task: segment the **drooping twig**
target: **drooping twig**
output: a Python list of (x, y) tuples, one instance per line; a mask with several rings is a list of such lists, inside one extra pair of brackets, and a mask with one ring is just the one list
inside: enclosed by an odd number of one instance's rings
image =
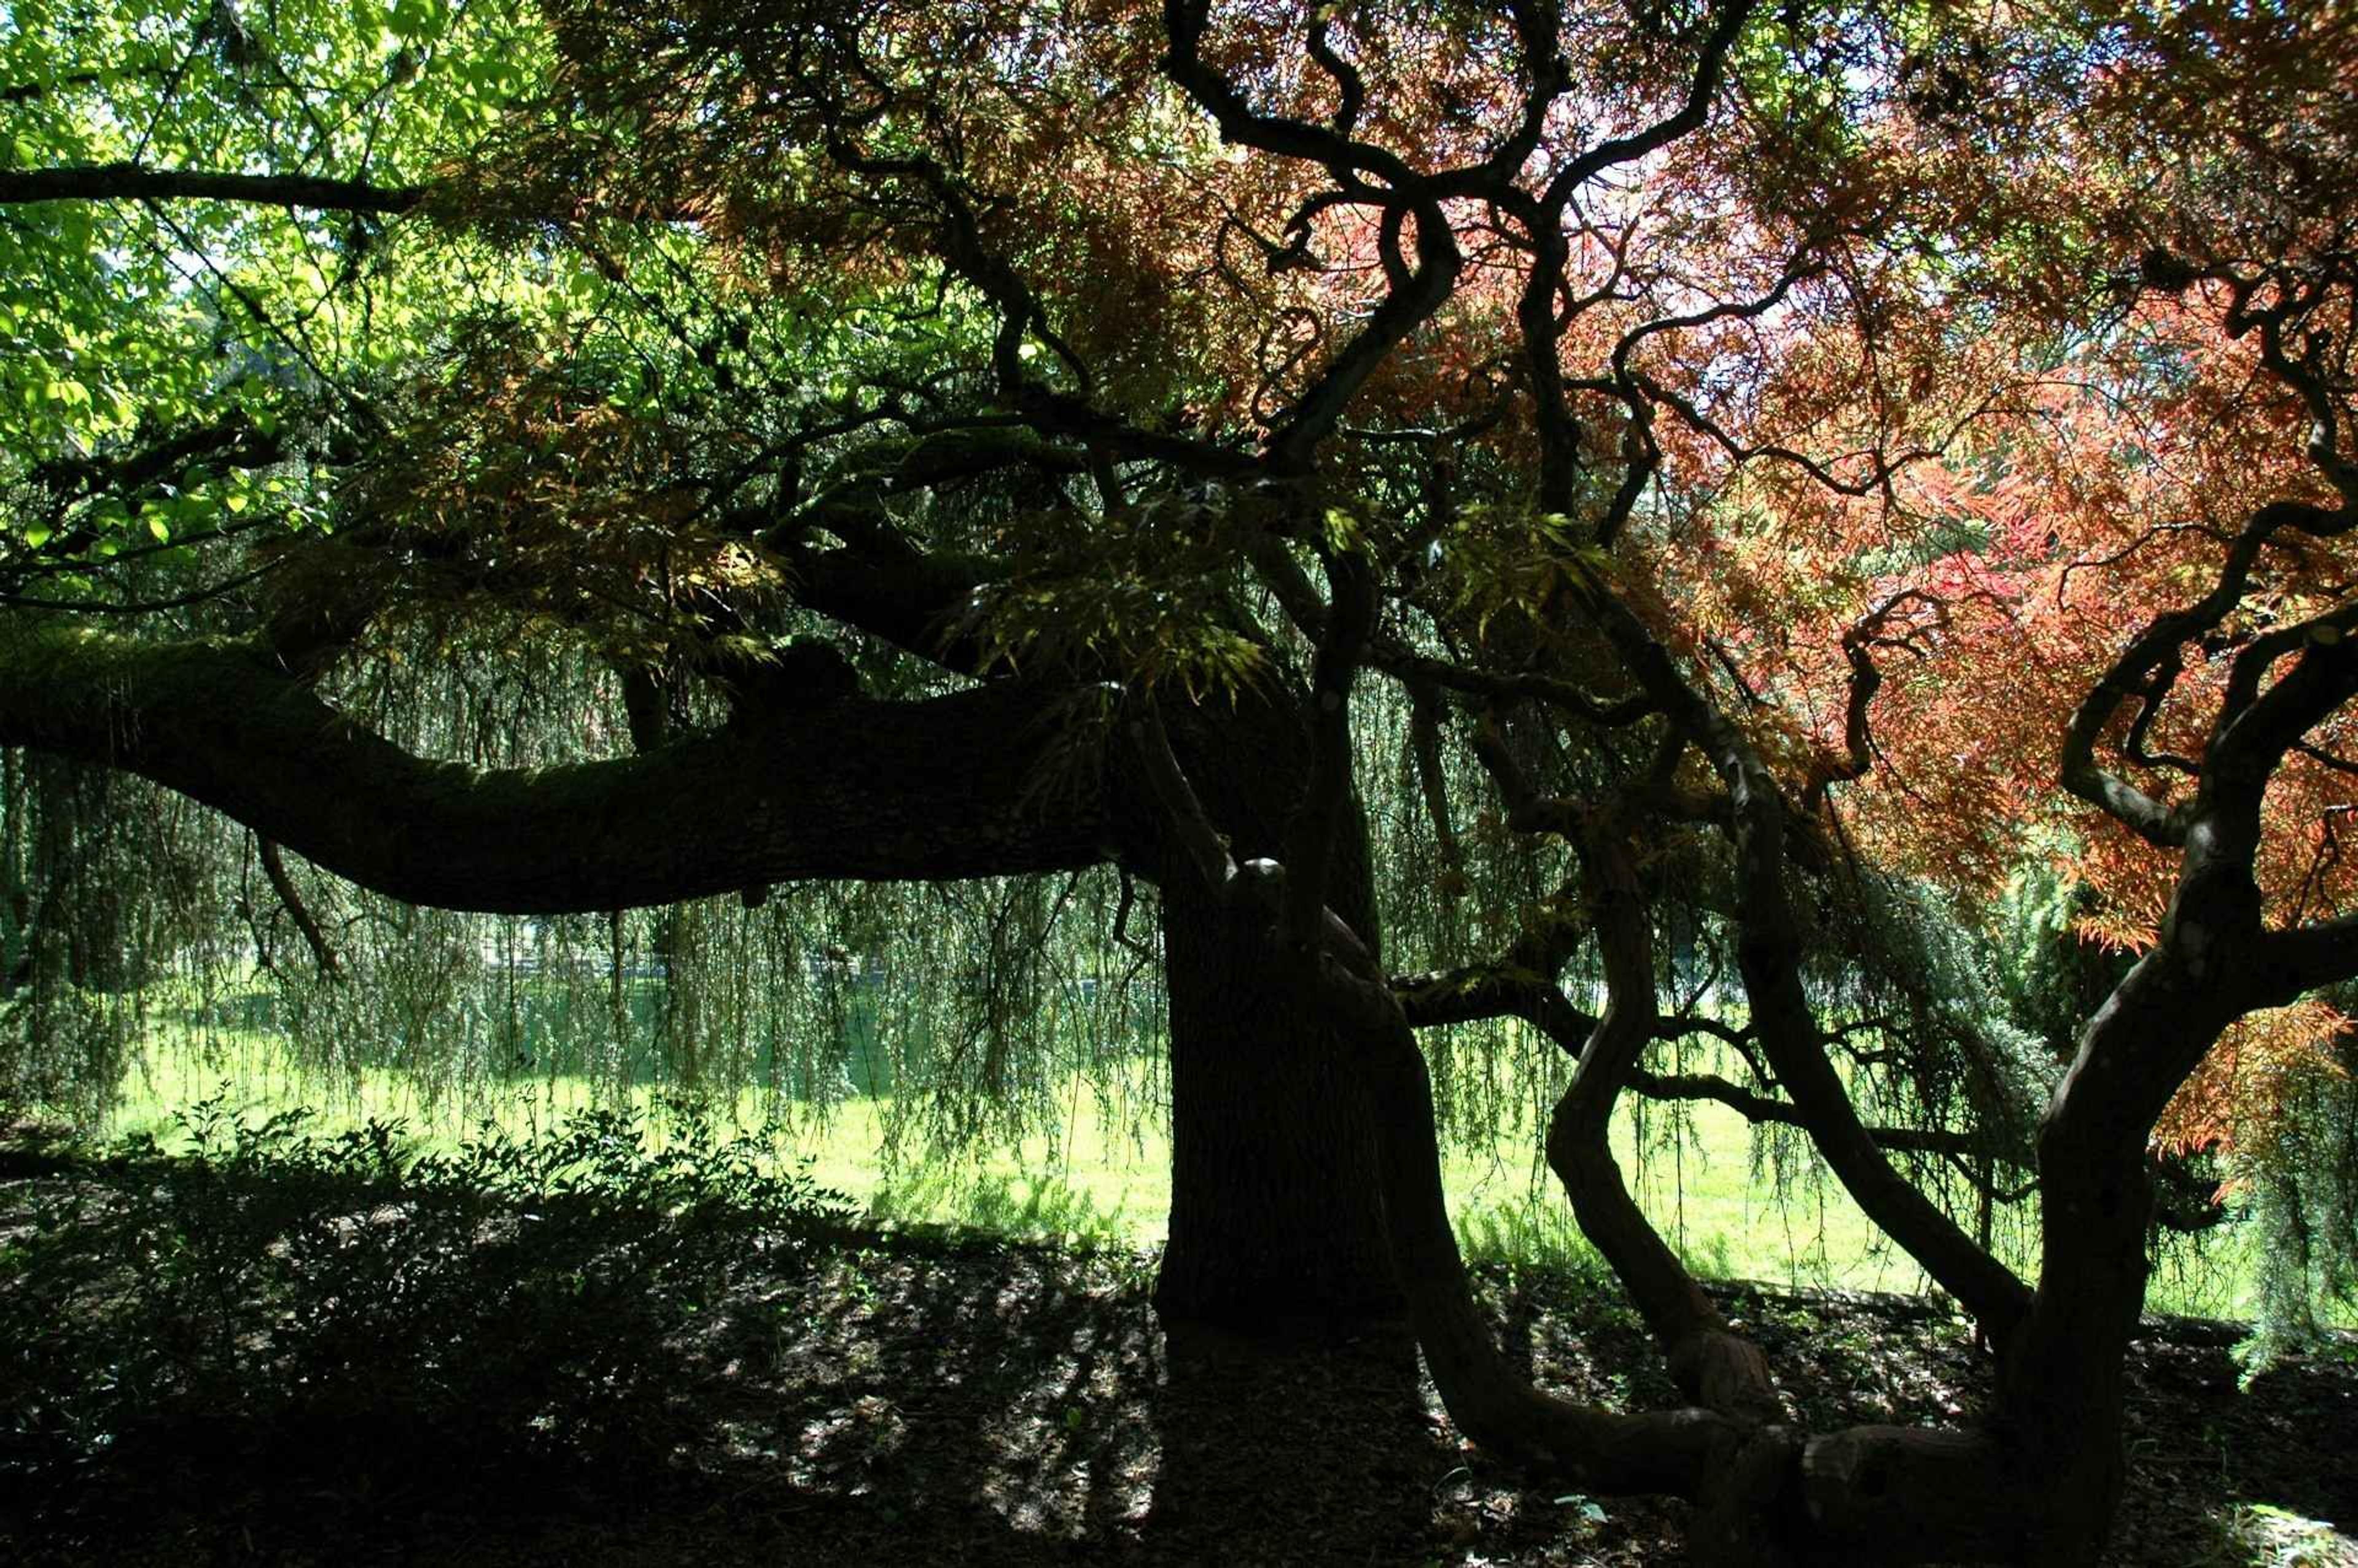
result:
[(271, 886), (310, 949), (321, 979), (341, 980), (343, 972), (339, 958), (297, 889), (285, 863), (281, 849), (276, 841), (266, 838), (257, 838), (259, 860)]

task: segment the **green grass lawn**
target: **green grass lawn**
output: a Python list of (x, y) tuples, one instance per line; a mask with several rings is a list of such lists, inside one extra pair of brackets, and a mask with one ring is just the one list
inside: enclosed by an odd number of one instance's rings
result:
[[(813, 1175), (884, 1221), (968, 1225), (1030, 1236), (1148, 1248), (1163, 1239), (1170, 1196), (1168, 1130), (1144, 1078), (1104, 1087), (1075, 1079), (1065, 1084), (1056, 1132), (982, 1147), (952, 1161), (922, 1158), (914, 1135), (892, 1150), (892, 1103), (884, 1098), (846, 1099), (824, 1109), (794, 1103), (767, 1107), (749, 1089), (734, 1108), (738, 1124), (756, 1128), (775, 1118), (781, 1159), (809, 1162)], [(1615, 1125), (1615, 1149), (1640, 1206), (1703, 1276), (1906, 1292), (1925, 1288), (1922, 1271), (1885, 1239), (1833, 1180), (1792, 1148), (1779, 1161), (1757, 1153), (1752, 1129), (1734, 1111), (1706, 1103), (1670, 1114), (1626, 1108)], [(534, 1077), (488, 1090), (450, 1089), (433, 1097), (397, 1069), (364, 1068), (356, 1080), (305, 1069), (270, 1035), (217, 1029), (205, 1044), (167, 1040), (128, 1074), (112, 1132), (151, 1131), (169, 1141), (173, 1112), (219, 1091), (253, 1114), (309, 1106), (321, 1130), (396, 1119), (427, 1143), (449, 1145), (488, 1119), (517, 1135), (549, 1127), (598, 1098), (589, 1080)], [(1595, 1263), (1553, 1178), (1538, 1164), (1538, 1131), (1521, 1129), (1485, 1147), (1452, 1149), (1444, 1170), (1452, 1209), (1470, 1257), (1584, 1269)], [(2249, 1315), (2250, 1273), (2232, 1236), (2191, 1260), (2165, 1260), (2149, 1294), (2149, 1310), (2223, 1316)], [(2000, 1227), (1995, 1244), (2019, 1267), (2027, 1239)]]

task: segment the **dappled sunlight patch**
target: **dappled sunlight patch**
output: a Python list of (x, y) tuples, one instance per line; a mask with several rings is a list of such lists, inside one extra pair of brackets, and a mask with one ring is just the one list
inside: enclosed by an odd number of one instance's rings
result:
[[(150, 1440), (49, 1470), (40, 1519), (84, 1562), (136, 1558), (165, 1530), (182, 1557), (236, 1554), (248, 1532), (290, 1557), (351, 1558), (363, 1541), (425, 1530), (428, 1554), (481, 1559), (489, 1538), (523, 1561), (597, 1555), (602, 1562), (1118, 1561), (1161, 1568), (1289, 1559), (1628, 1568), (1671, 1560), (1685, 1505), (1535, 1487), (1470, 1446), (1440, 1410), (1405, 1341), (1373, 1330), (1308, 1354), (1225, 1336), (1169, 1336), (1150, 1307), (1140, 1255), (1045, 1248), (953, 1230), (832, 1231), (803, 1251), (764, 1245), (758, 1217), (708, 1238), (717, 1275), (676, 1278), (668, 1327), (643, 1343), (647, 1399), (633, 1403), (622, 1469), (579, 1445), (564, 1387), (518, 1411), (557, 1507), (532, 1514), (499, 1493), (511, 1471), (479, 1465), (480, 1497), (440, 1466), (418, 1479), (385, 1466), (395, 1445), (460, 1439), (392, 1400), (345, 1411), (338, 1422), (354, 1458), (320, 1458), (318, 1428), (284, 1422), (265, 1388), (217, 1386), (230, 1402), (178, 1437), (135, 1409), (122, 1413)], [(2329, 1356), (2300, 1358), (2239, 1390), (2224, 1334), (2169, 1331), (2138, 1347), (2131, 1367), (2132, 1479), (2118, 1568), (2345, 1568), (2350, 1542), (2337, 1532), (2358, 1368)], [(1988, 1363), (1938, 1303), (1862, 1294), (1834, 1300), (1749, 1287), (1720, 1292), (1724, 1312), (1772, 1355), (1812, 1431), (1859, 1421), (1949, 1422), (1986, 1398)], [(1480, 1270), (1476, 1285), (1508, 1349), (1544, 1387), (1618, 1409), (1656, 1408), (1673, 1397), (1617, 1289), (1596, 1276), (1499, 1263)], [(309, 1259), (330, 1288), (362, 1248), (382, 1249), (388, 1267), (427, 1240), (433, 1215), (382, 1194), (336, 1194)], [(51, 1195), (49, 1234), (100, 1242), (135, 1193), (92, 1206), (83, 1176), (0, 1184), (0, 1214)], [(462, 1235), (479, 1248), (547, 1247), (558, 1208), (539, 1200), (471, 1209)], [(47, 1305), (0, 1268), (0, 1339), (39, 1365), (60, 1343), (27, 1326)], [(518, 1368), (563, 1365), (570, 1306), (496, 1342)], [(441, 1353), (446, 1320), (376, 1336), (363, 1368)], [(0, 1427), (36, 1445), (54, 1440), (12, 1401), (27, 1385), (0, 1374)], [(625, 1253), (666, 1222), (656, 1206), (600, 1235)], [(236, 1466), (236, 1485), (214, 1485), (205, 1466)], [(0, 1520), (0, 1556), (27, 1557)], [(589, 1509), (599, 1540), (571, 1540)], [(256, 1195), (255, 1224), (284, 1206)], [(2189, 1557), (2215, 1534), (2219, 1553)]]
[(873, 1471), (888, 1464), (905, 1444), (908, 1429), (898, 1407), (889, 1399), (872, 1392), (829, 1409), (807, 1421), (794, 1441), (788, 1475), (796, 1486), (809, 1487), (840, 1478), (847, 1496), (863, 1496), (875, 1489)]
[(2238, 1568), (2352, 1568), (2358, 1563), (2358, 1539), (2336, 1530), (2332, 1525), (2264, 1503), (2239, 1502), (2209, 1516), (2217, 1535), (2211, 1553), (2201, 1560), (2202, 1563)]
[(1150, 1412), (1136, 1404), (1139, 1389), (1153, 1387), (1161, 1364), (1147, 1322), (1113, 1294), (1071, 1293), (1068, 1287), (1022, 1270), (994, 1295), (994, 1319), (1007, 1344), (1030, 1346), (1030, 1366), (1022, 1386), (984, 1424), (984, 1440), (996, 1463), (981, 1498), (1012, 1527), (1026, 1532), (1079, 1540), (1096, 1521), (1141, 1519), (1149, 1509), (1161, 1464), (1161, 1440)]

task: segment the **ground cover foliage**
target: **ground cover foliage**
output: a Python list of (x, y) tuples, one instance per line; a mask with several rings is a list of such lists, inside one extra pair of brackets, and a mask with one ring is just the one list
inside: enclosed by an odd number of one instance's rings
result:
[[(453, 1156), (407, 1157), (385, 1136), (314, 1137), (287, 1117), (239, 1126), (216, 1104), (191, 1113), (191, 1152), (168, 1158), (137, 1141), (98, 1154), (15, 1132), (0, 1160), (0, 1552), (23, 1563), (211, 1562), (756, 1563), (870, 1561), (1613, 1564), (1678, 1562), (1685, 1504), (1590, 1498), (1489, 1459), (1459, 1437), (1398, 1331), (1319, 1349), (1203, 1332), (1164, 1334), (1146, 1293), (1153, 1260), (1123, 1248), (1052, 1247), (976, 1231), (857, 1227), (830, 1195), (749, 1163), (751, 1146), (676, 1111), (661, 1151), (638, 1118), (590, 1114), (535, 1143), (492, 1137)], [(2131, 1351), (2128, 1441), (2139, 1462), (2107, 1564), (2313, 1567), (2358, 1562), (2358, 1488), (2343, 1458), (2358, 1437), (2358, 1344), (2341, 1340), (2242, 1383), (2223, 1325), (2152, 1319)], [(1724, 1311), (1793, 1367), (1806, 1420), (1952, 1422), (1989, 1394), (1990, 1363), (1966, 1322), (1937, 1300), (1728, 1286), (1714, 1288)], [(1492, 1263), (1476, 1275), (1510, 1358), (1537, 1379), (1620, 1408), (1668, 1397), (1637, 1316), (1602, 1271)]]
[(751, 1137), (719, 1138), (699, 1114), (672, 1114), (660, 1149), (633, 1112), (584, 1110), (543, 1139), (521, 1141), (491, 1126), (450, 1153), (418, 1152), (381, 1122), (328, 1139), (311, 1135), (296, 1111), (243, 1122), (217, 1097), (185, 1114), (186, 1152), (167, 1155), (151, 1136), (126, 1140), (73, 1180), (29, 1196), (7, 1250), (13, 1436), (34, 1451), (87, 1460), (126, 1443), (204, 1445), (227, 1411), (356, 1457), (390, 1437), (428, 1448), (460, 1429), (487, 1462), (528, 1461), (553, 1452), (661, 1454), (670, 1336), (704, 1307), (707, 1295), (755, 1269), (784, 1276), (820, 1230), (849, 1217), (845, 1204), (800, 1175), (773, 1173)]

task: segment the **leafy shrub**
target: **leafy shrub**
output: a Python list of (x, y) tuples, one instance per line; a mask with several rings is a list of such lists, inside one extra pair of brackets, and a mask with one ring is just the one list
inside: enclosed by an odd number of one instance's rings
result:
[(217, 1095), (179, 1119), (189, 1152), (170, 1156), (148, 1136), (125, 1142), (41, 1203), (30, 1231), (0, 1247), (0, 1470), (56, 1480), (93, 1459), (158, 1447), (181, 1454), (260, 1444), (321, 1465), (362, 1454), (381, 1468), (400, 1444), (447, 1467), (566, 1455), (643, 1459), (667, 1453), (676, 1425), (666, 1413), (686, 1373), (682, 1329), (740, 1276), (802, 1267), (849, 1217), (844, 1201), (801, 1173), (772, 1170), (763, 1139), (720, 1135), (698, 1106), (579, 1112), (545, 1138), (521, 1141), (490, 1125), (449, 1154), (417, 1151), (395, 1123), (319, 1137), (298, 1111), (245, 1123)]

